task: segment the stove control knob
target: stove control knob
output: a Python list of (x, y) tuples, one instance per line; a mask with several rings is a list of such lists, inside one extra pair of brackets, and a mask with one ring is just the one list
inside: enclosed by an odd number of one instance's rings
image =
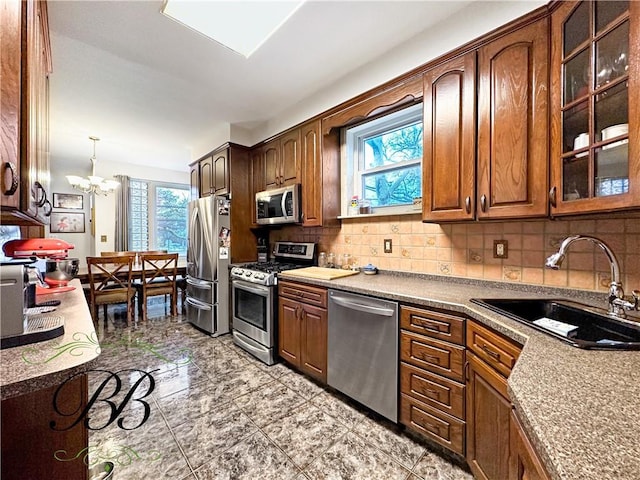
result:
[(247, 269), (244, 273), (244, 275), (246, 278), (250, 278), (253, 274), (253, 272), (248, 270)]
[(260, 272), (258, 272), (254, 274), (254, 278), (258, 280), (263, 280), (265, 278), (265, 274)]

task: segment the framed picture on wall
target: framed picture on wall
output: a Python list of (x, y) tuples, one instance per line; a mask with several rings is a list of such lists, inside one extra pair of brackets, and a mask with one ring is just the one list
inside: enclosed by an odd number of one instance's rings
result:
[(83, 210), (83, 195), (79, 194), (53, 193), (53, 208), (68, 209), (76, 209)]
[(84, 213), (56, 212), (52, 212), (50, 218), (50, 233), (85, 233), (85, 218)]

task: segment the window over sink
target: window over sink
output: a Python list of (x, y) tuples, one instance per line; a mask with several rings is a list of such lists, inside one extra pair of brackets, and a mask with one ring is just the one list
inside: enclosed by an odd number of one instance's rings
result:
[(342, 135), (341, 168), (347, 174), (342, 177), (342, 216), (349, 216), (358, 212), (349, 208), (356, 203), (351, 201), (356, 197), (360, 205), (369, 205), (372, 213), (384, 214), (415, 213), (420, 210), (414, 207), (415, 201), (421, 197), (423, 140), (422, 103), (412, 106), (343, 130)]
[(139, 179), (131, 179), (129, 194), (129, 250), (156, 250), (165, 249), (172, 253), (186, 255), (187, 241), (187, 229), (188, 203), (190, 199), (190, 186), (181, 184), (165, 183)]

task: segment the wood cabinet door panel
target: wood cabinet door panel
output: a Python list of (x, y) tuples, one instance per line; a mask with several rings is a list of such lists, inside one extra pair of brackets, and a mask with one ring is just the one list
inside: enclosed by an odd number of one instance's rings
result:
[(191, 200), (199, 198), (200, 184), (200, 174), (199, 170), (200, 170), (198, 161), (195, 163), (190, 165), (190, 196)]
[(420, 401), (448, 414), (464, 420), (465, 385), (455, 382), (446, 378), (408, 364), (401, 361), (400, 375), (401, 381), (401, 393), (408, 395)]
[(434, 372), (459, 381), (463, 381), (464, 356), (465, 352), (464, 348), (412, 333), (401, 331), (401, 360), (409, 363), (415, 366)]
[(277, 188), (280, 184), (281, 180), (280, 165), (280, 141), (276, 139), (264, 145), (263, 150), (263, 159), (264, 171), (263, 176), (265, 189)]
[(215, 154), (213, 158), (213, 190), (216, 195), (223, 195), (229, 193), (228, 188), (228, 158), (226, 148), (225, 151)]
[(301, 370), (305, 373), (319, 380), (326, 384), (327, 366), (327, 310), (309, 305), (303, 305), (302, 318), (301, 347)]
[(423, 100), (424, 104), (423, 193), (423, 221), (453, 220), (474, 219), (473, 207), (475, 171), (475, 51), (444, 63), (425, 73), (423, 81), (424, 95)]
[[(1, 443), (2, 449), (1, 478), (6, 479), (76, 479), (80, 480), (88, 478), (88, 466), (83, 461), (88, 445), (88, 431), (82, 421), (72, 426), (73, 422), (86, 406), (88, 398), (86, 374), (78, 374), (61, 385), (57, 385), (18, 396), (3, 400), (0, 410), (2, 419)], [(57, 429), (50, 428), (51, 421), (56, 423)], [(57, 395), (55, 406), (53, 397)]]
[(214, 186), (213, 157), (208, 157), (200, 160), (200, 195), (203, 197), (211, 195), (214, 193)]
[(280, 147), (281, 149), (279, 173), (279, 184), (284, 186), (290, 184), (299, 183), (301, 168), (301, 150), (300, 129), (296, 129), (283, 135), (280, 139)]
[(287, 362), (298, 368), (301, 366), (300, 353), (301, 317), (301, 307), (299, 303), (285, 298), (279, 298), (279, 305), (278, 330), (278, 347), (279, 355)]
[(467, 386), (467, 449), (466, 458), (475, 478), (486, 480), (498, 480), (507, 479), (509, 474), (510, 417), (511, 405), (507, 391), (507, 380), (472, 353), (467, 354), (469, 376)]
[(510, 424), (510, 465), (509, 480), (550, 480), (548, 474), (533, 446), (527, 437), (519, 420), (514, 410), (512, 410)]
[(521, 217), (546, 216), (548, 209), (547, 193), (548, 157), (548, 20), (545, 18), (505, 36), (481, 48), (478, 53), (478, 73), (479, 77), (478, 94), (478, 218)]
[(406, 395), (401, 394), (400, 403), (400, 423), (455, 452), (464, 455), (465, 443), (465, 423), (457, 419), (447, 415)]
[(0, 119), (1, 123), (0, 132), (0, 155), (2, 176), (0, 182), (1, 192), (0, 197), (2, 206), (16, 209), (20, 207), (20, 110), (21, 85), (20, 72), (21, 48), (21, 2), (3, 2), (0, 12), (0, 30), (2, 34), (2, 47), (0, 51), (0, 64), (2, 81), (0, 83)]
[(301, 127), (302, 156), (301, 163), (302, 173), (301, 177), (302, 189), (302, 200), (303, 226), (322, 226), (322, 211), (323, 193), (322, 188), (323, 184), (320, 130), (320, 121), (317, 120)]
[(452, 314), (419, 308), (404, 306), (400, 306), (400, 322), (401, 328), (442, 340), (457, 344), (464, 345), (465, 319)]

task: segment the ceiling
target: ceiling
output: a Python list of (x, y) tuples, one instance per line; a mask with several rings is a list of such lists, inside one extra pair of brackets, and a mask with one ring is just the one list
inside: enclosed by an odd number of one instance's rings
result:
[(51, 154), (52, 162), (89, 165), (88, 158), (93, 150), (89, 135), (101, 137), (96, 150), (98, 163), (109, 160), (185, 171), (193, 155), (202, 155), (196, 147), (220, 135), (229, 139), (229, 128), (242, 127), (250, 132), (274, 117), (308, 98), (467, 5), (471, 1), (308, 1), (248, 59), (181, 25), (161, 14), (162, 1), (71, 1), (49, 0), (49, 18), (52, 46), (53, 73), (50, 82)]

